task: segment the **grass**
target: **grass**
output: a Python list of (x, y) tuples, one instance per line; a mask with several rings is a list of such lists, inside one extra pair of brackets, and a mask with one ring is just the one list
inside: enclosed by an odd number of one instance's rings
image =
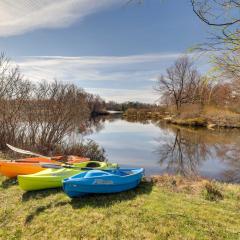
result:
[(0, 239), (113, 239), (160, 239), (183, 240), (198, 239), (214, 240), (221, 239), (240, 239), (240, 186), (210, 182), (204, 180), (192, 181), (177, 177), (162, 176), (154, 178), (152, 182), (143, 182), (137, 189), (119, 194), (105, 195), (95, 195), (73, 200), (69, 198), (59, 189), (25, 193), (19, 188), (14, 180), (5, 180), (2, 176), (0, 180)]
[(192, 126), (199, 127), (203, 127), (207, 126), (207, 122), (205, 118), (199, 117), (198, 118), (194, 118), (182, 119), (178, 119), (174, 120), (174, 118), (171, 122), (171, 123), (185, 126)]
[(201, 126), (214, 125), (217, 127), (221, 127), (238, 128), (240, 127), (240, 114), (223, 107), (222, 108), (214, 106), (204, 106), (203, 108), (199, 108), (199, 106), (194, 105), (190, 105), (188, 106), (184, 106), (179, 117), (176, 118), (178, 119), (173, 119), (173, 123), (179, 124), (182, 125)]
[(202, 114), (208, 119), (208, 122), (213, 123), (220, 127), (232, 127), (239, 128), (240, 126), (240, 114), (235, 112), (230, 111), (229, 109), (219, 108), (208, 106), (209, 107), (205, 107)]

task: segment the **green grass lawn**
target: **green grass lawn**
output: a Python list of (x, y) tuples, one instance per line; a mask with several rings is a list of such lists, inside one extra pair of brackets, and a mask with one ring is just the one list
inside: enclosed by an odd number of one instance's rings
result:
[(240, 239), (240, 187), (236, 185), (231, 185), (216, 183), (209, 183), (207, 188), (205, 181), (191, 183), (183, 180), (179, 177), (172, 178), (167, 176), (154, 183), (144, 182), (135, 190), (113, 195), (98, 195), (71, 200), (59, 189), (25, 193), (13, 182), (0, 177), (0, 239), (72, 239), (165, 239), (173, 239), (177, 240), (198, 239), (214, 240), (221, 239)]

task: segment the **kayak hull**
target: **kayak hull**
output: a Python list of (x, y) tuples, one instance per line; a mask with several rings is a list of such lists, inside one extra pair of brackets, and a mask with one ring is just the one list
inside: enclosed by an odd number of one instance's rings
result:
[(124, 191), (132, 189), (138, 186), (141, 180), (144, 175), (144, 168), (138, 169), (120, 169), (109, 171), (92, 170), (92, 171), (81, 173), (67, 179), (64, 179), (63, 184), (63, 188), (66, 194), (71, 198), (78, 197), (93, 193), (96, 194), (100, 194), (115, 193)]
[(0, 174), (5, 176), (9, 178), (13, 178), (20, 174), (24, 175), (27, 174), (31, 174), (45, 170), (37, 163), (18, 162), (0, 162)]
[(116, 185), (106, 188), (106, 186), (101, 186), (95, 187), (92, 190), (90, 186), (81, 186), (81, 190), (80, 191), (72, 190), (64, 188), (64, 191), (69, 197), (74, 198), (75, 198), (91, 194), (108, 194), (117, 193), (133, 189), (137, 187), (141, 181), (142, 180), (135, 180), (137, 181), (133, 182), (123, 185)]
[(38, 162), (55, 163), (63, 162), (74, 163), (78, 163), (83, 162), (90, 161), (90, 159), (85, 157), (76, 156), (72, 155), (68, 155), (64, 162), (64, 157), (62, 156), (44, 157), (35, 157), (25, 158), (17, 160), (17, 161), (22, 162), (33, 162), (38, 163)]
[[(55, 160), (51, 160), (47, 158), (40, 157), (30, 158), (26, 158), (15, 161), (0, 161), (0, 174), (9, 178), (13, 178), (19, 176), (17, 175), (22, 175), (33, 174), (46, 169), (44, 167), (43, 169), (39, 163), (60, 164), (61, 164), (60, 159), (63, 157), (59, 156), (58, 156), (51, 158)], [(68, 163), (74, 164), (77, 163), (86, 162), (90, 160), (87, 158), (77, 157), (72, 155), (69, 159)]]
[(46, 189), (53, 188), (57, 188), (62, 187), (62, 183), (63, 179), (68, 178), (74, 175), (78, 174), (82, 172), (87, 171), (87, 169), (83, 169), (89, 167), (93, 168), (94, 167), (98, 169), (106, 169), (110, 167), (116, 167), (117, 165), (115, 164), (111, 165), (104, 162), (89, 161), (87, 162), (77, 163), (73, 165), (75, 167), (73, 168), (66, 168), (54, 169), (50, 168), (34, 174), (26, 175), (19, 175), (18, 178), (18, 182), (21, 189), (25, 191), (30, 191)]
[(62, 186), (62, 180), (75, 174), (77, 174), (81, 172), (81, 170), (63, 169), (59, 169), (62, 171), (55, 171), (55, 169), (47, 169), (35, 174), (25, 175), (19, 175), (18, 178), (18, 182), (21, 189), (25, 191), (30, 191), (41, 190), (45, 189), (58, 188)]

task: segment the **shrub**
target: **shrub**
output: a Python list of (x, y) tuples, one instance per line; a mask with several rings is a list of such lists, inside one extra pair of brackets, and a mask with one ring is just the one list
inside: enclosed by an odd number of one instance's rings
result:
[(58, 155), (75, 155), (90, 158), (91, 160), (100, 161), (104, 161), (108, 158), (106, 158), (105, 150), (92, 140), (85, 140), (87, 141), (82, 141), (82, 142), (70, 145), (71, 144), (61, 144), (55, 147), (54, 150), (54, 154)]
[(223, 200), (224, 198), (223, 194), (222, 193), (216, 185), (212, 183), (206, 183), (205, 188), (205, 199), (209, 200), (210, 201), (214, 201)]

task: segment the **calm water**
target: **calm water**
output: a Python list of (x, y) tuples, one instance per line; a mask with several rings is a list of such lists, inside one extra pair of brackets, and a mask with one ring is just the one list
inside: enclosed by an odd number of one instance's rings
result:
[(233, 182), (240, 182), (240, 131), (232, 129), (226, 130), (217, 130), (195, 129), (175, 127), (164, 123), (151, 123), (150, 121), (145, 123), (135, 122), (130, 122), (120, 119), (114, 119), (110, 120), (101, 120), (95, 130), (86, 138), (91, 138), (105, 148), (109, 162), (115, 162), (124, 167), (144, 167), (146, 171), (146, 175), (161, 174), (165, 173), (176, 174), (176, 173), (189, 176), (202, 176), (219, 180)]

